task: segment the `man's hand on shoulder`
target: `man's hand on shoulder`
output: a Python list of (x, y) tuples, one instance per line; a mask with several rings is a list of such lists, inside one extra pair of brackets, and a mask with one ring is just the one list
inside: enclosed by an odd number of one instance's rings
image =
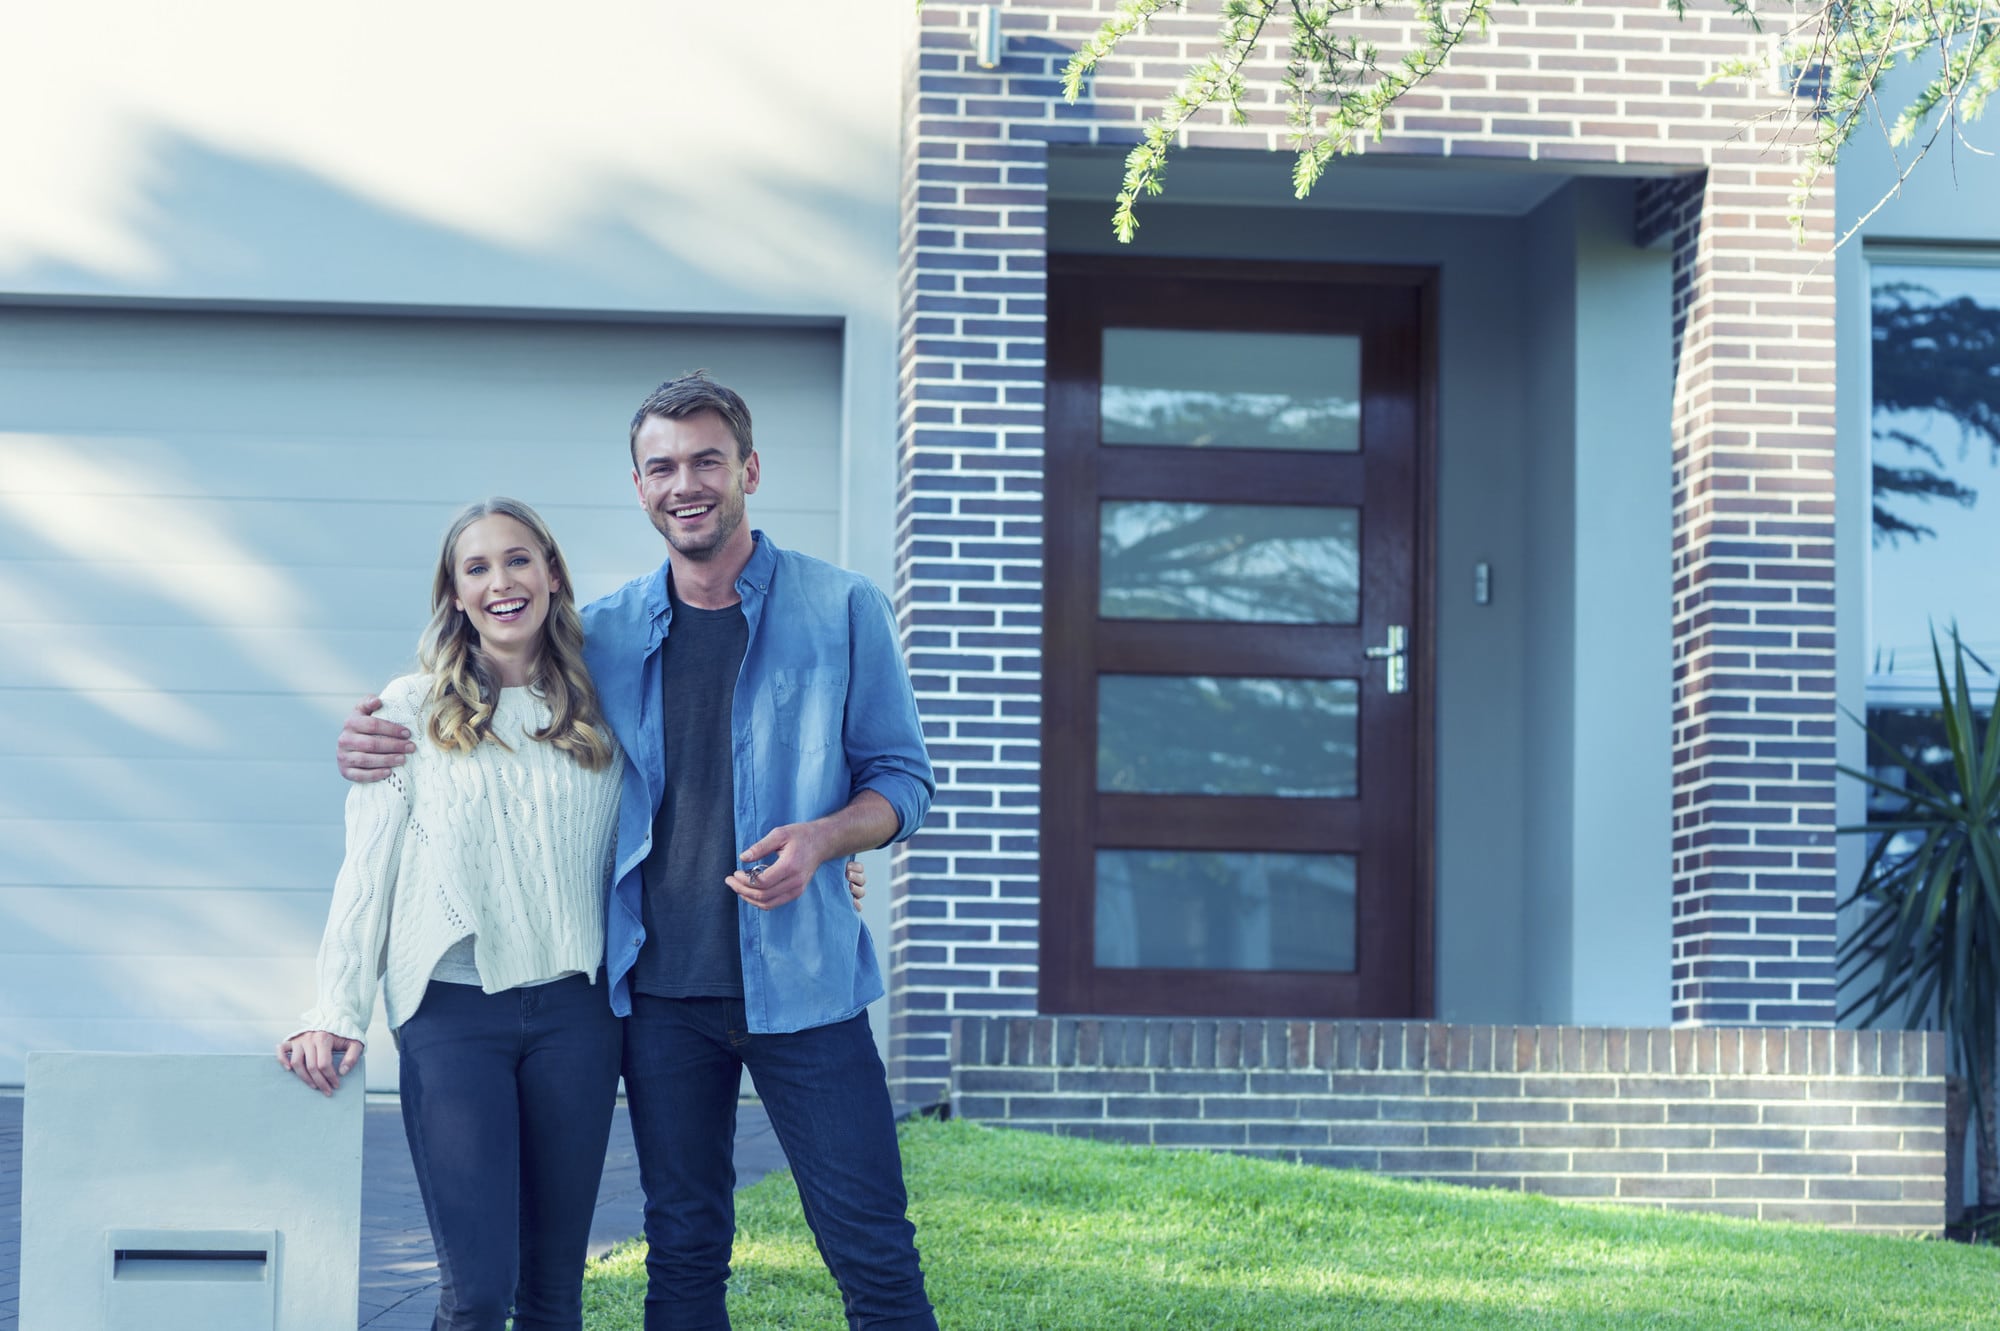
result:
[(383, 780), (391, 769), (402, 765), (415, 747), (407, 727), (374, 716), (383, 704), (378, 696), (362, 699), (349, 714), (337, 741), (336, 762), (341, 775), (349, 781), (365, 783)]

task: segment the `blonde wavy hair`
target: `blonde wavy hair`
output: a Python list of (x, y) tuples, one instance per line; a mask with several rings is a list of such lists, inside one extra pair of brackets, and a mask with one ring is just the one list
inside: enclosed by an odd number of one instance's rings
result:
[(585, 769), (601, 770), (611, 762), (613, 748), (582, 653), (583, 633), (567, 567), (557, 544), (544, 522), (530, 507), (514, 499), (496, 496), (471, 504), (456, 517), (445, 533), (433, 581), (433, 615), (420, 640), (419, 661), (434, 680), (427, 703), (429, 736), (441, 749), (468, 754), (486, 740), (508, 747), (490, 728), (501, 691), (479, 648), (479, 637), (467, 616), (454, 607), (456, 542), (470, 524), (488, 516), (503, 515), (522, 523), (539, 545), (554, 581), (532, 684), (549, 706), (550, 724), (532, 736), (569, 754)]

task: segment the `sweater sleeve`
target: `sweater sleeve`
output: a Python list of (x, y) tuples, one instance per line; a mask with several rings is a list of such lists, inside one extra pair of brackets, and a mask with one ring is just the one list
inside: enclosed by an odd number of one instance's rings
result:
[[(345, 807), (346, 846), (317, 958), (317, 1004), (302, 1016), (300, 1031), (321, 1030), (358, 1041), (366, 1036), (385, 962), (390, 918), (402, 845), (412, 806), (409, 766), (393, 769), (383, 781), (350, 786)], [(422, 747), (417, 690), (392, 686), (384, 690), (380, 717), (408, 726)]]

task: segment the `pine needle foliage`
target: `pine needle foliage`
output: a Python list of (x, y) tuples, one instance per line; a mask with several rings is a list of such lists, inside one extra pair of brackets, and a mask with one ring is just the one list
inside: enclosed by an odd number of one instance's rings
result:
[[(1802, 233), (1805, 210), (1842, 149), (1863, 127), (1878, 127), (1894, 153), (1898, 172), (1895, 184), (1838, 239), (1842, 244), (1886, 203), (1939, 142), (1967, 147), (1960, 132), (1964, 123), (1979, 117), (2000, 82), (2000, 10), (1976, 0), (1828, 0), (1821, 3), (1757, 5), (1754, 0), (1728, 0), (1731, 10), (1762, 32), (1766, 13), (1783, 16), (1782, 26), (1774, 23), (1772, 50), (1764, 59), (1726, 62), (1714, 78), (1772, 78), (1793, 95), (1790, 115), (1812, 121), (1791, 199), (1791, 220), (1796, 233)], [(1902, 66), (1917, 66), (1924, 82), (1901, 108), (1884, 106), (1880, 94), (1885, 79)], [(1685, 17), (1687, 0), (1670, 0), (1675, 11)]]
[[(1730, 12), (1772, 40), (1763, 56), (1725, 61), (1713, 70), (1708, 81), (1746, 79), (1790, 94), (1768, 117), (1783, 122), (1802, 153), (1789, 208), (1795, 235), (1803, 236), (1806, 211), (1844, 146), (1865, 126), (1879, 126), (1897, 159), (1897, 181), (1838, 241), (1843, 242), (1879, 210), (1940, 141), (1963, 146), (1962, 124), (1979, 116), (2000, 83), (2000, 7), (1989, 0), (1826, 0), (1779, 4), (1771, 0), (1725, 0)], [(1332, 159), (1382, 136), (1385, 119), (1399, 100), (1444, 66), (1457, 47), (1485, 35), (1497, 0), (1410, 0), (1418, 38), (1407, 52), (1388, 59), (1376, 44), (1344, 31), (1344, 20), (1359, 13), (1375, 19), (1405, 7), (1386, 0), (1224, 0), (1217, 40), (1185, 77), (1130, 151), (1112, 219), (1117, 239), (1128, 243), (1137, 231), (1137, 202), (1163, 193), (1166, 164), (1188, 123), (1206, 109), (1217, 108), (1229, 124), (1246, 124), (1244, 67), (1265, 47), (1284, 56), (1283, 85), (1295, 158), (1291, 174), (1296, 197), (1307, 197)], [(1062, 82), (1072, 104), (1085, 95), (1090, 75), (1126, 40), (1162, 13), (1185, 11), (1188, 0), (1124, 0), (1069, 61)], [(1885, 108), (1880, 97), (1884, 81), (1904, 64), (1920, 67), (1924, 83), (1905, 106)], [(1667, 0), (1670, 8), (1685, 19), (1690, 0)]]
[[(1342, 32), (1342, 20), (1358, 11), (1380, 16), (1392, 7), (1383, 0), (1225, 0), (1216, 48), (1193, 67), (1129, 153), (1113, 217), (1113, 230), (1121, 242), (1130, 242), (1138, 226), (1135, 207), (1140, 198), (1161, 194), (1168, 156), (1188, 122), (1207, 107), (1219, 107), (1229, 124), (1248, 123), (1242, 104), (1246, 89), (1243, 71), (1275, 24), (1284, 30), (1284, 88), (1294, 157), (1293, 182), (1296, 197), (1306, 198), (1333, 157), (1353, 152), (1361, 141), (1381, 138), (1384, 119), (1398, 100), (1443, 66), (1450, 53), (1465, 41), (1485, 33), (1494, 0), (1471, 0), (1452, 8), (1436, 0), (1417, 0), (1412, 7), (1422, 32), (1417, 44), (1398, 58), (1385, 59), (1378, 45)], [(1118, 9), (1067, 63), (1063, 79), (1065, 96), (1072, 104), (1082, 96), (1091, 73), (1123, 41), (1164, 11), (1184, 11), (1188, 0), (1123, 0)]]

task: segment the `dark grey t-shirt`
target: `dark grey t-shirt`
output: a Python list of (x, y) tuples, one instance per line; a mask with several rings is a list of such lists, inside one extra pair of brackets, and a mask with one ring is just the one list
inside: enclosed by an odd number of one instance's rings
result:
[(735, 997), (743, 993), (736, 896), (724, 879), (738, 867), (733, 808), (732, 712), (734, 691), (747, 644), (747, 623), (741, 605), (713, 611), (689, 606), (673, 595), (671, 623), (662, 650), (665, 791), (654, 817), (651, 851), (642, 867), (644, 943), (631, 976), (636, 991), (660, 997)]

